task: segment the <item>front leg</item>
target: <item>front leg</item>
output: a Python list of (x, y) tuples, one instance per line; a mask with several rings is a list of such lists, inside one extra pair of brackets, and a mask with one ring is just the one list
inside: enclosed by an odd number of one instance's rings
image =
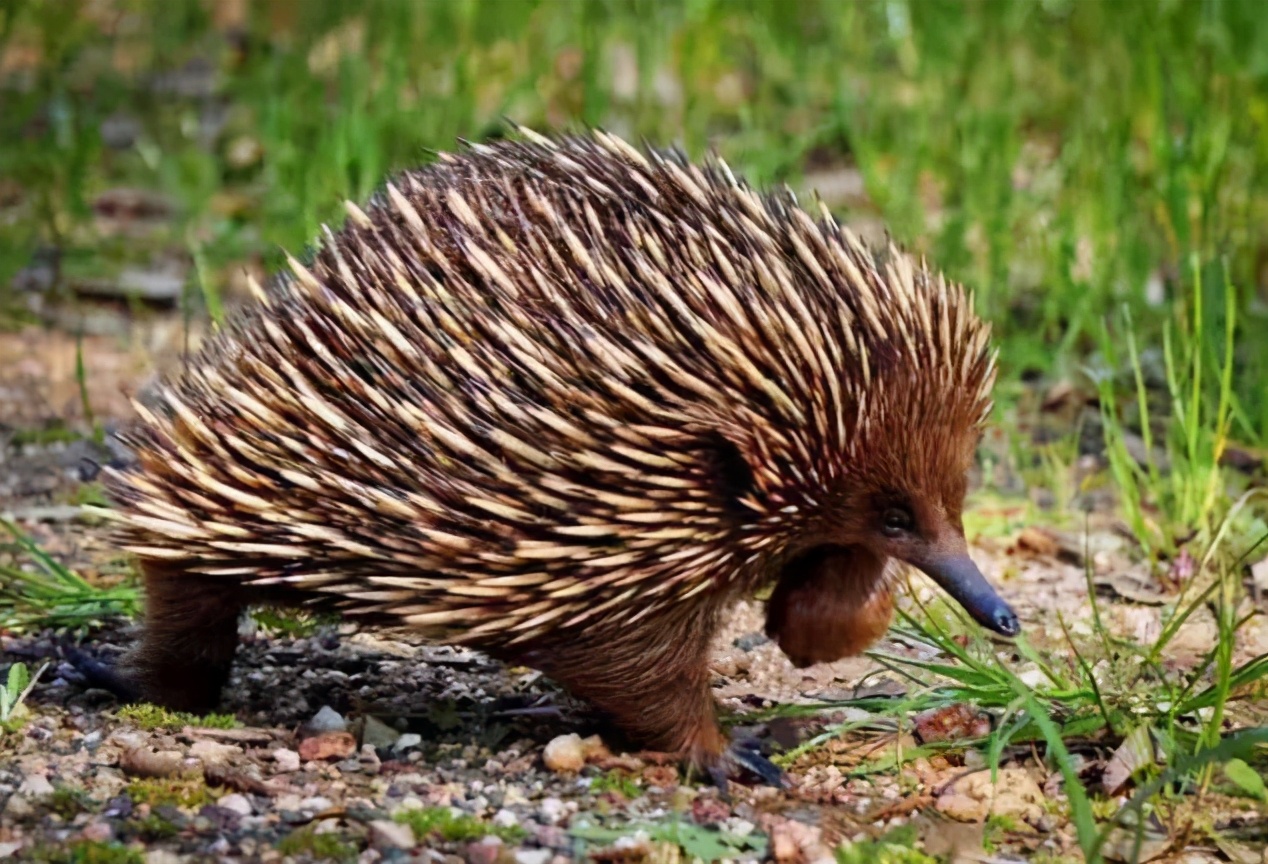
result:
[(591, 633), (574, 641), (556, 643), (520, 656), (517, 660), (540, 669), (562, 686), (610, 716), (617, 727), (644, 749), (676, 754), (690, 768), (700, 770), (724, 788), (727, 777), (737, 775), (742, 766), (774, 786), (784, 783), (783, 773), (749, 746), (731, 742), (718, 723), (716, 704), (710, 687), (709, 650), (718, 622), (715, 611), (701, 615), (685, 614), (622, 632)]

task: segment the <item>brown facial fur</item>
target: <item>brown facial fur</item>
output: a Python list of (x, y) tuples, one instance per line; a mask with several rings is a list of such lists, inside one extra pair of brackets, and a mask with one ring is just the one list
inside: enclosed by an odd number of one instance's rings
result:
[(794, 666), (800, 668), (859, 654), (885, 634), (892, 618), (894, 605), (893, 594), (883, 581), (884, 562), (861, 546), (820, 548), (789, 565), (768, 602), (765, 633), (777, 642)]

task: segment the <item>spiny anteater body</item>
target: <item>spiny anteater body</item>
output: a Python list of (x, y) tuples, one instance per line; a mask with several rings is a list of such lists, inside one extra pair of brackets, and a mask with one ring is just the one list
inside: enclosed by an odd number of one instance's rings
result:
[(709, 689), (707, 648), (729, 603), (773, 583), (766, 628), (797, 664), (825, 661), (860, 651), (886, 630), (899, 561), (928, 572), (986, 626), (1016, 633), (1017, 621), (969, 560), (960, 520), (965, 485), (994, 375), (987, 333), (962, 289), (889, 247), (870, 252), (826, 214), (812, 220), (788, 194), (756, 194), (717, 160), (697, 167), (677, 153), (639, 151), (605, 132), (548, 140), (523, 130), (514, 140), (474, 146), (395, 179), (363, 211), (352, 205), (342, 230), (328, 231), (308, 265), (295, 261), (164, 385), (129, 437), (139, 462), (106, 478), (126, 548), (140, 559), (147, 587), (146, 630), (123, 668), (135, 696), (195, 712), (214, 707), (231, 665), (240, 611), (253, 603), (307, 604), (375, 623), (402, 625), (542, 671), (607, 712), (637, 740), (716, 770), (729, 760)]

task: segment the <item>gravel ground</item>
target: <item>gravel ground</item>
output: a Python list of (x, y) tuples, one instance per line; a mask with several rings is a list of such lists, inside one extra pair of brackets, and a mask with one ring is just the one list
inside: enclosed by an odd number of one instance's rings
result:
[[(860, 764), (913, 748), (936, 732), (951, 739), (982, 732), (983, 717), (962, 705), (898, 726), (879, 717), (862, 730), (823, 742), (789, 764), (790, 790), (733, 782), (729, 798), (651, 754), (629, 753), (605, 722), (533, 670), (506, 668), (476, 653), (411, 643), (409, 636), (330, 625), (300, 637), (244, 624), (241, 650), (221, 709), (233, 724), (125, 711), (105, 692), (89, 689), (67, 659), (75, 644), (107, 658), (129, 642), (129, 626), (111, 623), (85, 632), (0, 633), (0, 668), (21, 660), (34, 670), (47, 662), (20, 727), (0, 736), (0, 858), (47, 862), (461, 861), (496, 862), (735, 860), (831, 861), (835, 845), (908, 825), (925, 852), (958, 861), (1077, 856), (1073, 829), (1063, 816), (1062, 780), (1026, 747), (1007, 752), (995, 785), (980, 753), (974, 749), (914, 759), (899, 769), (857, 773)], [(1101, 613), (1112, 633), (1142, 642), (1156, 637), (1163, 615), (1156, 590), (1128, 560), (1124, 542), (1107, 521), (1085, 541), (1026, 529), (1000, 541), (981, 541), (974, 554), (1014, 604), (1033, 639), (1060, 638), (1057, 613), (1086, 633), (1090, 614), (1083, 563), (1087, 551), (1103, 601)], [(809, 712), (811, 706), (864, 694), (902, 695), (907, 684), (864, 658), (796, 670), (761, 634), (760, 606), (740, 606), (714, 646), (715, 692), (738, 733), (758, 737), (770, 752), (785, 750), (840, 721), (866, 719), (857, 709)], [(98, 526), (81, 522), (74, 504), (109, 451), (82, 442), (23, 444), (11, 439), (0, 450), (0, 509), (55, 558), (98, 584), (117, 579), (122, 563)], [(0, 335), (0, 367), (20, 372), (0, 382), (0, 415), (47, 428), (50, 417), (76, 421), (73, 344), (54, 332)], [(152, 333), (126, 350), (117, 339), (85, 343), (101, 376), (92, 389), (99, 419), (109, 422), (127, 414), (122, 394), (143, 386), (146, 367), (173, 346)], [(1170, 664), (1196, 663), (1213, 642), (1214, 623), (1198, 613), (1174, 642)], [(1262, 616), (1244, 630), (1235, 661), (1268, 651), (1268, 628)], [(1109, 754), (1092, 749), (1077, 755), (1094, 776)], [(922, 647), (886, 641), (883, 649), (915, 656)], [(1187, 860), (1222, 860), (1198, 849)]]

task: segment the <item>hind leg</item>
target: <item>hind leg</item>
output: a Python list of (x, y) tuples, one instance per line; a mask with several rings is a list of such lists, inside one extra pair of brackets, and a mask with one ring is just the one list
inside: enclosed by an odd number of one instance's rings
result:
[(229, 675), (238, 640), (238, 621), (245, 604), (240, 587), (228, 580), (190, 574), (170, 565), (146, 562), (142, 566), (145, 588), (144, 630), (140, 642), (130, 650), (114, 673), (114, 686), (105, 685), (129, 701), (146, 701), (175, 710), (203, 714), (215, 709)]

